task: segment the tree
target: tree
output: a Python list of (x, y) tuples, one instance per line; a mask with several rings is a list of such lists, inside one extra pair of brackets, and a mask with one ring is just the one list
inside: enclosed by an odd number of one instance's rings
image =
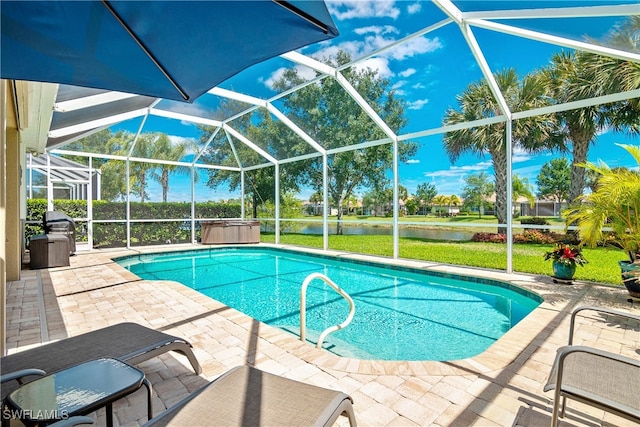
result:
[[(126, 162), (122, 160), (109, 160), (100, 167), (102, 175), (101, 186), (101, 194), (104, 199), (113, 201), (118, 200), (126, 200), (127, 195)], [(110, 137), (105, 146), (105, 152), (115, 153), (117, 155), (126, 155), (135, 135), (129, 132), (124, 131), (120, 131)], [(129, 181), (129, 189), (136, 195), (139, 190), (136, 175), (130, 174)]]
[[(391, 212), (393, 208), (393, 202), (394, 204), (393, 195), (393, 188), (388, 185), (388, 182), (383, 188), (379, 190), (379, 197), (385, 206), (386, 212)], [(398, 188), (398, 201), (406, 202), (408, 196), (408, 191), (405, 186), (399, 185)]]
[(408, 190), (404, 186), (400, 185), (398, 185), (398, 197), (399, 201), (406, 202), (409, 196)]
[[(152, 149), (155, 160), (176, 161), (181, 160), (187, 153), (191, 145), (190, 143), (184, 140), (175, 144), (171, 142), (168, 136), (163, 133), (156, 134), (156, 136)], [(170, 164), (157, 164), (155, 168), (151, 170), (151, 177), (161, 185), (162, 189), (162, 201), (166, 203), (169, 189), (169, 173), (176, 171), (183, 173), (190, 173), (188, 168)], [(195, 174), (194, 179), (198, 176)]]
[(419, 206), (419, 202), (417, 201), (415, 197), (410, 197), (405, 203), (405, 207), (408, 215), (414, 215), (418, 213)]
[[(567, 197), (570, 202), (582, 195), (585, 185), (584, 173), (585, 169), (577, 165), (587, 162), (589, 146), (595, 141), (596, 133), (604, 128), (607, 120), (603, 109), (598, 106), (590, 106), (556, 113), (557, 122), (561, 133), (571, 142), (572, 161), (569, 193)], [(586, 78), (584, 68), (579, 66), (578, 53), (564, 51), (554, 55), (548, 68), (544, 70), (542, 75), (548, 79), (548, 86), (551, 90), (551, 95), (556, 103), (563, 103), (576, 100), (576, 92)], [(594, 85), (590, 84), (591, 90), (582, 89), (584, 96), (589, 97), (595, 96), (596, 92)], [(563, 143), (561, 147), (562, 151), (567, 151), (567, 146)]]
[(477, 174), (473, 174), (465, 177), (465, 184), (462, 189), (462, 197), (465, 201), (465, 205), (479, 209), (478, 210), (479, 218), (481, 218), (484, 207), (487, 203), (487, 198), (491, 196), (495, 188), (488, 174), (482, 172)]
[(524, 197), (528, 200), (531, 207), (533, 208), (535, 204), (535, 197), (533, 193), (533, 188), (531, 184), (529, 184), (528, 179), (524, 177), (520, 177), (518, 174), (514, 174), (512, 178), (512, 201), (514, 205), (520, 197)]
[[(595, 89), (597, 94), (604, 95), (617, 92), (628, 91), (640, 88), (640, 63), (613, 58), (586, 52), (581, 52), (579, 56), (580, 64), (584, 71), (588, 83), (576, 88), (576, 97), (584, 98), (583, 90), (591, 91)], [(632, 15), (612, 28), (602, 42), (590, 39), (593, 43), (600, 44), (633, 53), (640, 53), (640, 16)], [(640, 98), (633, 98), (628, 100), (602, 106), (607, 111), (611, 126), (616, 130), (625, 130), (636, 135), (640, 133)]]
[(455, 206), (456, 207), (460, 205), (460, 199), (454, 194), (455, 195), (451, 195), (448, 200), (448, 213), (451, 214), (451, 206)]
[[(296, 151), (303, 142), (289, 130), (283, 128), (283, 124), (274, 122), (267, 110), (260, 109), (254, 115), (245, 114), (227, 123), (234, 129), (248, 138), (251, 142), (266, 149), (265, 151), (277, 158), (286, 158)], [(217, 132), (216, 127), (199, 125), (201, 133), (198, 143), (204, 150), (201, 158), (205, 163), (235, 168), (260, 165), (269, 163), (264, 157), (227, 132)], [(271, 201), (270, 207), (275, 207), (275, 167), (263, 167), (245, 171), (245, 194), (249, 197), (254, 219), (257, 218), (261, 206)], [(207, 169), (208, 179), (206, 185), (214, 189), (226, 184), (231, 192), (241, 187), (241, 174), (235, 170), (223, 169)], [(298, 180), (302, 173), (295, 169), (302, 167), (304, 162), (288, 163), (286, 168), (282, 167), (280, 175), (280, 194), (299, 192)], [(219, 121), (235, 116), (250, 106), (236, 100), (223, 100), (213, 114)]]
[[(137, 180), (137, 192), (140, 197), (140, 201), (143, 203), (148, 196), (146, 190), (148, 182), (147, 179), (148, 175), (155, 169), (156, 165), (143, 161), (138, 161), (136, 162), (130, 162), (130, 174), (134, 176)], [(145, 159), (153, 159), (156, 153), (155, 153), (154, 149), (156, 137), (154, 133), (143, 133), (138, 136), (133, 151), (133, 156)], [(129, 147), (124, 148), (128, 151)]]
[(378, 216), (377, 215), (376, 209), (377, 203), (376, 195), (370, 192), (369, 193), (365, 193), (363, 197), (363, 211), (366, 209), (368, 215), (370, 215), (371, 208), (373, 207), (374, 216)]
[[(640, 253), (640, 174), (635, 170), (623, 167), (611, 168), (604, 161), (598, 164), (588, 163), (581, 166), (594, 171), (598, 177), (595, 191), (586, 196), (586, 203), (575, 205), (564, 211), (563, 215), (568, 223), (574, 223), (578, 225), (579, 234), (583, 242), (592, 247), (603, 243), (612, 244), (622, 249), (628, 255), (630, 263), (637, 263)], [(640, 167), (640, 146), (617, 144), (628, 152)], [(610, 228), (612, 232), (603, 232), (604, 227)], [(626, 284), (626, 275), (622, 275)], [(638, 279), (634, 273), (633, 278)]]
[[(168, 136), (162, 133), (144, 133), (140, 134), (134, 144), (134, 135), (128, 132), (117, 132), (107, 143), (105, 148), (121, 156), (131, 156), (146, 159), (154, 159), (172, 161), (177, 161), (184, 157), (188, 149), (188, 142), (172, 144)], [(147, 189), (149, 177), (161, 183), (163, 194), (163, 202), (166, 202), (169, 186), (169, 172), (179, 167), (175, 165), (158, 164), (142, 161), (129, 162), (130, 178), (130, 189), (132, 193), (139, 195), (141, 202), (148, 198)], [(126, 197), (126, 162), (110, 160), (102, 166), (103, 178), (103, 194), (110, 200)]]
[[(176, 161), (181, 160), (193, 145), (186, 141), (173, 144), (168, 136), (162, 133), (144, 133), (139, 136), (131, 153), (131, 148), (134, 141), (135, 135), (129, 132), (120, 131), (114, 134), (108, 133), (102, 133), (103, 137), (109, 135), (109, 139), (105, 141), (90, 140), (89, 143), (94, 147), (101, 146), (100, 151), (110, 152), (120, 156), (129, 156), (130, 152), (132, 156), (137, 157), (169, 161)], [(161, 184), (163, 202), (166, 202), (169, 188), (169, 174), (174, 171), (188, 172), (188, 168), (167, 164), (160, 164), (136, 161), (130, 163), (130, 191), (140, 196), (142, 203), (148, 196), (146, 190), (148, 183), (148, 177)], [(121, 160), (109, 160), (102, 163), (101, 170), (103, 177), (101, 191), (103, 198), (110, 200), (124, 200), (127, 194), (126, 175), (126, 162)]]
[[(634, 90), (640, 88), (640, 63), (579, 51), (577, 52), (562, 52), (553, 56), (551, 65), (542, 73), (547, 77), (555, 102), (562, 103), (624, 91)], [(571, 185), (568, 197), (569, 203), (580, 199), (586, 186), (585, 169), (579, 165), (587, 162), (589, 146), (595, 142), (597, 134), (601, 131), (610, 129), (618, 132), (627, 131), (633, 134), (640, 134), (640, 99), (634, 98), (623, 102), (588, 107), (556, 113), (556, 117), (566, 138), (571, 141), (572, 162), (571, 167)], [(621, 24), (615, 27), (605, 38), (602, 44), (631, 52), (640, 52), (640, 16), (631, 16)]]
[(319, 205), (323, 202), (323, 196), (321, 192), (317, 191), (316, 191), (309, 197), (309, 201), (312, 205), (312, 210), (313, 208), (312, 214), (315, 215), (317, 214), (318, 206)]
[[(95, 153), (109, 153), (107, 148), (111, 139), (114, 135), (109, 128), (107, 128), (91, 134), (77, 141), (69, 143), (64, 146), (64, 150), (73, 151)], [(64, 155), (63, 157), (81, 164), (88, 165), (88, 156), (80, 156)], [(109, 160), (96, 157), (92, 161), (92, 167), (99, 168)]]
[(559, 203), (569, 200), (569, 194), (571, 182), (571, 169), (568, 162), (565, 158), (557, 158), (543, 164), (537, 177), (537, 185), (538, 189), (537, 196), (541, 198), (551, 197)]
[[(387, 137), (347, 92), (335, 78), (325, 78), (315, 84), (306, 87), (283, 99), (283, 112), (316, 141), (328, 149), (350, 146)], [(338, 212), (337, 234), (342, 234), (342, 217), (344, 201), (358, 188), (373, 188), (381, 184), (392, 165), (392, 151), (390, 145), (380, 145), (351, 151), (343, 151), (328, 156), (328, 187), (329, 195)], [(382, 78), (372, 69), (351, 67), (340, 72), (394, 132), (398, 132), (407, 124), (404, 101), (396, 97), (388, 80)], [(305, 167), (298, 177), (298, 182), (307, 182), (318, 190), (322, 188), (323, 172), (322, 159), (316, 158), (302, 163)], [(285, 91), (305, 81), (295, 69), (289, 69), (273, 86), (279, 91)], [(417, 150), (416, 143), (404, 141), (399, 143), (400, 161), (408, 160)], [(334, 60), (325, 60), (329, 65), (338, 66), (349, 63), (351, 59), (348, 53), (339, 50)]]
[(438, 216), (441, 216), (441, 207), (449, 204), (449, 196), (443, 195), (436, 195), (432, 200), (433, 204), (438, 207), (437, 212), (438, 210)]
[[(296, 198), (296, 195), (292, 193), (284, 193), (281, 195), (280, 206), (281, 218), (288, 219), (293, 219), (303, 217), (303, 212), (302, 201)], [(261, 204), (258, 213), (258, 218), (272, 218), (275, 210), (274, 204), (270, 199)], [(302, 227), (301, 222), (289, 221), (282, 221), (280, 227), (280, 234), (290, 233), (299, 231)], [(269, 228), (273, 227), (275, 230), (274, 221), (266, 219), (260, 221)]]
[(425, 208), (431, 204), (434, 198), (437, 194), (437, 190), (434, 184), (430, 183), (422, 183), (418, 184), (415, 197), (419, 200), (419, 206), (424, 209), (425, 217), (427, 213)]
[(353, 194), (346, 199), (347, 210), (347, 214), (350, 214), (352, 206), (357, 207), (357, 203), (358, 203), (357, 197)]
[[(121, 131), (114, 133), (109, 129), (103, 129), (78, 140), (65, 145), (65, 150), (82, 152), (101, 153), (108, 153), (123, 154), (123, 147), (128, 147), (135, 136), (129, 132)], [(102, 177), (101, 182), (101, 197), (106, 200), (126, 200), (126, 170), (124, 161), (103, 159), (95, 156), (92, 161), (92, 167), (100, 169)], [(88, 165), (88, 156), (63, 155), (63, 157), (81, 164)], [(138, 185), (135, 178), (131, 178), (131, 187), (135, 193)]]
[[(453, 164), (464, 153), (470, 153), (481, 157), (489, 154), (493, 163), (496, 198), (496, 215), (500, 224), (506, 223), (507, 219), (506, 199), (507, 181), (507, 167), (506, 134), (506, 123), (497, 123), (480, 127), (467, 128), (446, 133), (443, 139), (445, 148)], [(542, 75), (534, 73), (527, 75), (520, 81), (515, 69), (508, 69), (494, 74), (498, 85), (511, 111), (523, 111), (548, 105), (548, 90)], [(444, 125), (452, 125), (501, 115), (503, 113), (488, 84), (483, 80), (469, 85), (462, 94), (457, 96), (459, 109), (449, 108), (444, 119)], [(557, 134), (557, 127), (552, 116), (541, 115), (513, 121), (512, 129), (512, 143), (526, 152), (533, 153), (556, 147), (558, 143)], [(504, 231), (504, 227), (500, 227), (498, 231)]]
[(363, 198), (363, 205), (370, 209), (372, 208), (375, 217), (377, 215), (380, 207), (389, 202), (388, 201), (388, 193), (386, 188), (374, 188), (366, 193)]

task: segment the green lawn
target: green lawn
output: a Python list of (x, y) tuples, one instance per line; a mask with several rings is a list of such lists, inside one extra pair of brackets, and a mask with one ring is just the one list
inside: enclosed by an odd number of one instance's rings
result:
[[(502, 270), (506, 270), (506, 245), (502, 244), (467, 242), (445, 242), (414, 238), (401, 238), (399, 240), (399, 250), (401, 258), (439, 262), (449, 264), (488, 268)], [(586, 248), (583, 252), (589, 263), (583, 267), (578, 266), (575, 277), (578, 280), (585, 280), (609, 284), (621, 284), (618, 261), (626, 258), (622, 251), (606, 248)], [(393, 253), (393, 242), (391, 236), (370, 235), (329, 235), (329, 249), (390, 257)], [(514, 244), (513, 259), (514, 271), (526, 273), (552, 275), (551, 262), (543, 259), (544, 252), (551, 249), (554, 245), (534, 244)], [(280, 243), (317, 248), (322, 248), (322, 236), (318, 235), (289, 234), (281, 236)], [(275, 235), (262, 233), (261, 242), (275, 242)]]

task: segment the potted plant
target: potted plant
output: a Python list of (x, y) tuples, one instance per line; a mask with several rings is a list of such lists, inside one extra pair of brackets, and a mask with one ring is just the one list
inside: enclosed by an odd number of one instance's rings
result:
[(582, 266), (588, 262), (583, 255), (580, 247), (563, 243), (557, 243), (556, 247), (551, 251), (546, 252), (544, 256), (545, 260), (552, 260), (553, 273), (554, 273), (553, 277), (562, 280), (571, 280), (575, 273), (577, 265), (581, 265)]
[[(640, 273), (640, 175), (637, 171), (622, 167), (612, 168), (602, 162), (596, 164), (589, 162), (580, 166), (595, 172), (597, 178), (595, 187), (591, 193), (585, 196), (581, 204), (571, 207), (562, 213), (568, 224), (576, 224), (582, 242), (591, 247), (599, 245), (610, 244), (623, 250), (626, 255), (627, 259), (620, 262), (622, 281), (631, 295), (640, 298), (640, 285), (638, 281)], [(624, 149), (635, 159), (636, 163), (640, 166), (640, 146), (616, 144)]]

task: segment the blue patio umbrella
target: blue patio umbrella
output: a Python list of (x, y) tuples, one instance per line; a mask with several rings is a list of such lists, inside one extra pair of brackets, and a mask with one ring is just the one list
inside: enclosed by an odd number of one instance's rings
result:
[(0, 2), (1, 24), (1, 78), (8, 79), (49, 82), (125, 92), (182, 101), (191, 102), (210, 89), (249, 66), (286, 52), (320, 41), (335, 37), (338, 33), (323, 1), (46, 1), (4, 1)]

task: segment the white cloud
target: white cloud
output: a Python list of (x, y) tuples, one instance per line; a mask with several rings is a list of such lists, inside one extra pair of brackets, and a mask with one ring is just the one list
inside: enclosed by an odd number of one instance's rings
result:
[(512, 163), (520, 163), (525, 162), (531, 159), (532, 157), (530, 154), (523, 151), (514, 150), (513, 154), (512, 155)]
[(391, 88), (393, 90), (397, 90), (406, 85), (407, 81), (405, 80), (399, 80), (393, 84)]
[(273, 89), (275, 81), (281, 79), (287, 69), (283, 67), (274, 71), (268, 78), (264, 79), (265, 78), (260, 78), (260, 81), (266, 86), (271, 89)]
[[(274, 83), (278, 80), (282, 78), (287, 68), (283, 67), (276, 70), (267, 78), (261, 78), (258, 80), (270, 89), (274, 90)], [(306, 80), (310, 80), (316, 77), (315, 71), (305, 66), (299, 65), (293, 66), (297, 72), (299, 76)]]
[(389, 34), (398, 34), (399, 30), (395, 27), (390, 25), (383, 26), (370, 26), (358, 28), (353, 31), (359, 35), (369, 34), (369, 33), (378, 35)]
[(443, 46), (438, 37), (432, 39), (425, 37), (420, 37), (409, 40), (409, 41), (398, 46), (389, 52), (390, 56), (394, 59), (401, 60), (417, 55), (435, 51), (443, 47)]
[(417, 3), (410, 4), (407, 8), (407, 12), (410, 14), (414, 14), (420, 12), (421, 10), (421, 3), (417, 2)]
[(452, 177), (461, 178), (470, 173), (482, 171), (486, 171), (493, 166), (492, 161), (488, 161), (484, 162), (480, 162), (472, 165), (458, 166), (452, 166), (448, 169), (437, 171), (429, 172), (425, 172), (422, 174), (426, 177), (436, 178), (443, 177)]
[(308, 67), (300, 65), (296, 65), (295, 68), (299, 76), (306, 80), (311, 80), (315, 78), (316, 76), (316, 72), (312, 69)]
[(328, 0), (326, 1), (330, 14), (338, 20), (343, 20), (356, 18), (389, 17), (395, 19), (399, 16), (400, 10), (395, 7), (395, 0)]
[(418, 164), (422, 162), (418, 159), (410, 159), (405, 162), (405, 163), (410, 164)]
[[(160, 108), (168, 111), (201, 117), (210, 117), (212, 112), (208, 109), (200, 105), (168, 100), (163, 100)], [(194, 124), (190, 122), (183, 122), (183, 124), (190, 125)]]
[[(310, 55), (319, 60), (323, 60), (326, 58), (334, 58), (339, 50), (343, 50), (351, 55), (352, 59), (360, 58), (396, 42), (400, 37), (390, 37), (390, 30), (384, 32), (383, 27), (363, 27), (360, 31), (367, 35), (356, 40), (344, 41), (336, 45), (328, 45)], [(430, 39), (424, 36), (410, 40), (395, 47), (392, 50), (381, 53), (380, 57), (388, 58), (399, 61), (422, 54), (433, 52), (444, 47), (439, 38)], [(426, 69), (429, 74), (433, 70), (428, 66)], [(393, 27), (385, 27), (396, 29)]]
[(385, 58), (370, 58), (353, 66), (359, 70), (369, 68), (378, 72), (378, 75), (383, 78), (388, 78), (394, 76), (389, 67), (388, 60)]
[(534, 155), (525, 151), (522, 147), (515, 147), (512, 154), (513, 163), (520, 163), (528, 161), (534, 158), (537, 158), (543, 156), (550, 156), (551, 153), (542, 154), (544, 153), (538, 153)]
[(541, 166), (542, 165), (530, 165), (532, 166), (520, 167), (522, 168), (513, 169), (513, 174), (515, 175), (516, 174), (522, 177), (530, 177), (538, 174), (540, 170)]
[(189, 143), (188, 149), (185, 155), (190, 155), (195, 154), (197, 145), (196, 146), (197, 140), (192, 137), (186, 137), (175, 135), (167, 135), (169, 139), (174, 146), (184, 142)]
[(422, 83), (417, 83), (411, 86), (414, 89), (424, 89), (426, 86)]
[(179, 144), (186, 140), (189, 140), (194, 141), (194, 139), (192, 138), (186, 138), (181, 136), (175, 135), (167, 135), (172, 144), (175, 145)]
[(407, 103), (408, 107), (408, 109), (413, 110), (420, 110), (425, 105), (429, 102), (429, 99), (417, 99), (419, 100), (414, 100)]
[(410, 76), (416, 73), (417, 72), (415, 68), (409, 68), (397, 74), (401, 75), (400, 76), (405, 78)]

